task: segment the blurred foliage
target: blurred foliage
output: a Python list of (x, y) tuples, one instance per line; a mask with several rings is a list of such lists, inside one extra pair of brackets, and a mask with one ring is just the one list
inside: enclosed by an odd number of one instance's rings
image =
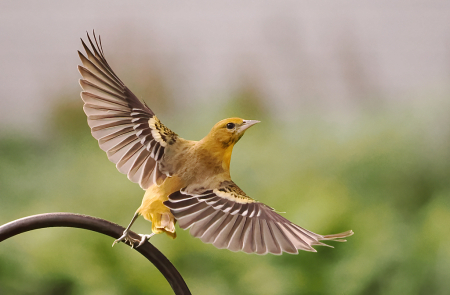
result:
[[(450, 237), (447, 233), (450, 222), (450, 170), (448, 133), (440, 132), (438, 141), (432, 141), (422, 119), (413, 116), (407, 111), (366, 114), (348, 125), (332, 124), (311, 116), (288, 123), (272, 117), (255, 88), (243, 87), (229, 102), (210, 104), (207, 112), (200, 106), (193, 106), (181, 116), (171, 113), (166, 105), (155, 98), (167, 99), (168, 93), (159, 88), (145, 89), (136, 85), (146, 97), (154, 97), (151, 105), (162, 121), (183, 137), (201, 139), (215, 122), (225, 117), (236, 116), (263, 121), (248, 132), (235, 148), (232, 163), (232, 177), (251, 196), (274, 207), (292, 221), (312, 231), (327, 234), (353, 229), (356, 233), (343, 244), (334, 244), (335, 249), (319, 248), (317, 253), (301, 252), (297, 255), (263, 256), (220, 250), (191, 237), (187, 231), (178, 230), (178, 239), (172, 240), (163, 235), (152, 238), (152, 242), (173, 262), (185, 279), (193, 294), (447, 294), (450, 287)], [(126, 225), (141, 201), (143, 191), (118, 172), (92, 137), (80, 101), (72, 102), (61, 95), (61, 104), (54, 109), (47, 133), (39, 140), (18, 134), (2, 136), (0, 140), (0, 224), (29, 215), (60, 211), (88, 214)], [(123, 244), (111, 248), (112, 239), (87, 231), (72, 229), (45, 229), (21, 235), (0, 243), (0, 295), (54, 294), (67, 295), (88, 294), (171, 294), (170, 287), (161, 274), (146, 260)], [(149, 233), (151, 225), (141, 218), (132, 229), (137, 232)], [(425, 121), (433, 121), (431, 114)]]

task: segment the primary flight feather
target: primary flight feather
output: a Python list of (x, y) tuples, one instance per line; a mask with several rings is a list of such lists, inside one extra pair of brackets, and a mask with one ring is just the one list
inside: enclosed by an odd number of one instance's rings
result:
[[(182, 229), (190, 229), (191, 234), (206, 243), (211, 243), (218, 248), (261, 254), (271, 253), (278, 254), (285, 252), (297, 254), (299, 250), (316, 251), (312, 246), (319, 245), (328, 246), (320, 241), (329, 240), (340, 241), (353, 234), (352, 230), (343, 233), (330, 235), (320, 235), (302, 228), (276, 213), (272, 208), (249, 197), (230, 178), (230, 161), (233, 148), (248, 128), (260, 121), (235, 118), (225, 119), (214, 125), (209, 134), (199, 141), (185, 140), (162, 124), (151, 109), (134, 95), (117, 76), (106, 61), (100, 40), (95, 35), (92, 40), (88, 34), (89, 47), (82, 41), (87, 56), (78, 51), (83, 66), (77, 66), (81, 75), (80, 84), (82, 88), (81, 97), (84, 102), (84, 108), (93, 136), (120, 172), (126, 174), (131, 181), (138, 183), (146, 191), (141, 205), (137, 210), (131, 222), (120, 238), (114, 242), (127, 241), (141, 245), (150, 237), (155, 234), (164, 232), (173, 238), (176, 238), (175, 225), (176, 221)], [(138, 241), (130, 237), (128, 233), (131, 226), (139, 215), (152, 222), (152, 234), (148, 235), (141, 235), (142, 239)]]

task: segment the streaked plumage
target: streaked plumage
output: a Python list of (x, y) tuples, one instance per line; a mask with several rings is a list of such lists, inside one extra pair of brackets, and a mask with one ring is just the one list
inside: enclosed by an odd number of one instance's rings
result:
[[(191, 234), (206, 243), (211, 243), (218, 248), (227, 248), (233, 251), (262, 254), (270, 253), (279, 254), (286, 252), (296, 254), (298, 250), (317, 251), (311, 246), (320, 245), (329, 246), (319, 241), (329, 240), (342, 241), (346, 237), (352, 235), (352, 231), (331, 235), (319, 235), (297, 226), (280, 215), (268, 206), (249, 197), (230, 179), (230, 163), (233, 146), (242, 136), (246, 130), (259, 121), (230, 118), (217, 123), (206, 137), (199, 141), (185, 140), (162, 124), (149, 107), (135, 96), (115, 74), (105, 59), (100, 39), (92, 41), (88, 34), (88, 39), (93, 51), (82, 41), (87, 57), (78, 52), (83, 65), (78, 67), (83, 79), (79, 80), (82, 88), (81, 97), (85, 103), (84, 108), (92, 134), (98, 141), (100, 146), (121, 173), (127, 174), (128, 178), (146, 190), (142, 203), (129, 226), (120, 240), (131, 240), (127, 233), (138, 214), (152, 222), (152, 233), (166, 232), (171, 238), (176, 238), (175, 227), (176, 220), (181, 228), (190, 230)], [(146, 240), (150, 236), (143, 236), (140, 244)]]

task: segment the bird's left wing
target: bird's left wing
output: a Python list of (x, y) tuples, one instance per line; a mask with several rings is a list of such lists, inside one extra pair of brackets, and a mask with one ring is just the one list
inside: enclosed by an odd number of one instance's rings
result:
[(211, 243), (218, 248), (226, 248), (232, 251), (243, 251), (247, 253), (265, 254), (270, 253), (279, 255), (283, 252), (297, 254), (301, 250), (317, 252), (312, 246), (319, 245), (330, 246), (319, 241), (323, 240), (346, 241), (341, 238), (353, 235), (352, 231), (331, 235), (320, 235), (302, 228), (278, 214), (272, 208), (249, 197), (232, 181), (224, 181), (218, 188), (195, 194), (181, 190), (169, 195), (169, 200), (164, 202), (178, 221), (181, 228), (186, 229), (190, 228), (190, 233), (195, 237), (199, 238), (206, 243)]
[(110, 161), (116, 164), (117, 169), (128, 176), (131, 181), (138, 183), (145, 190), (154, 183), (160, 183), (167, 177), (159, 170), (159, 162), (164, 155), (166, 146), (173, 144), (177, 140), (178, 136), (160, 122), (153, 112), (146, 104), (141, 102), (124, 84), (113, 71), (105, 59), (100, 38), (98, 43), (94, 33), (94, 42), (88, 37), (92, 50), (81, 40), (87, 56), (78, 51), (83, 66), (78, 66), (79, 71), (83, 78), (79, 80), (82, 88), (81, 96), (85, 104), (83, 108), (88, 117), (88, 121), (93, 137), (98, 140), (101, 149), (105, 150)]

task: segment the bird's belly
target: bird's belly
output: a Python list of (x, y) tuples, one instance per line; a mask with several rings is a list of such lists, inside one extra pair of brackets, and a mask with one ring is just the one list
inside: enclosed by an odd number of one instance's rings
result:
[(166, 178), (164, 182), (160, 185), (153, 185), (146, 190), (141, 206), (136, 211), (146, 219), (152, 222), (152, 231), (155, 233), (160, 233), (165, 232), (174, 239), (175, 237), (175, 219), (170, 210), (162, 203), (167, 200), (170, 194), (183, 188), (183, 182), (179, 177), (175, 176)]

